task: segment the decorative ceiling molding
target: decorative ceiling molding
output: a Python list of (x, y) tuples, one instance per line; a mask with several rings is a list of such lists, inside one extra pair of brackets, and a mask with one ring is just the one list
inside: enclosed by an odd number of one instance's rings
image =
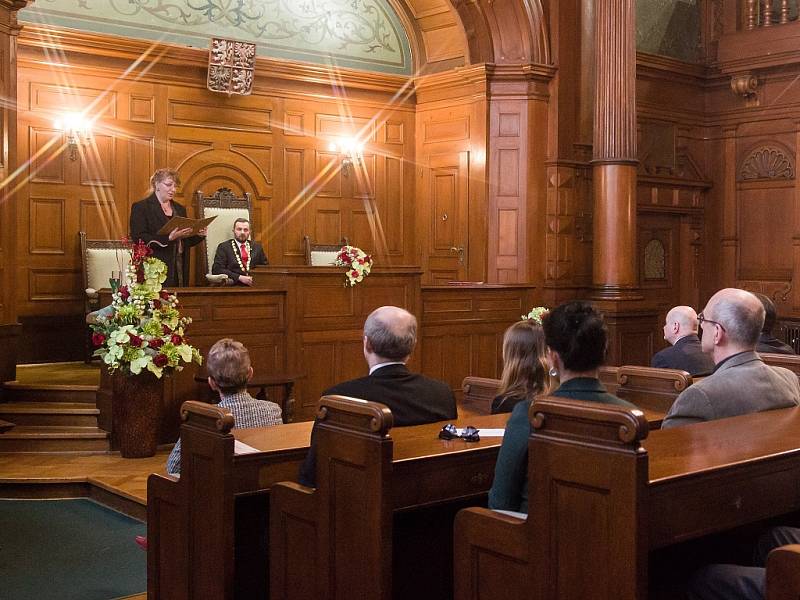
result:
[(256, 43), (258, 55), (269, 57), (388, 73), (410, 75), (413, 69), (409, 40), (400, 19), (387, 0), (180, 0), (38, 0), (18, 13), (20, 22), (41, 24), (203, 48), (207, 48), (211, 37), (223, 37)]

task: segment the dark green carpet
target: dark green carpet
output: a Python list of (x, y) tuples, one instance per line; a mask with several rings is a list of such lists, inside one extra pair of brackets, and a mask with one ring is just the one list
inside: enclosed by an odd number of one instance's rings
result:
[(146, 528), (144, 524), (87, 499), (65, 500), (0, 500), (0, 596), (7, 600), (107, 600), (144, 592), (146, 588), (146, 554), (134, 542), (134, 535), (145, 535)]

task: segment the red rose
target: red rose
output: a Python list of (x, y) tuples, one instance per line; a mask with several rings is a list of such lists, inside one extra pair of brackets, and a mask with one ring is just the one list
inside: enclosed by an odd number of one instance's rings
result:
[(164, 300), (168, 300), (170, 296), (170, 293), (166, 290), (164, 290), (162, 289), (159, 294), (161, 299)]
[(154, 300), (153, 303), (153, 308), (157, 310), (161, 308), (162, 304), (160, 300)]
[(162, 330), (164, 335), (168, 335), (171, 334), (172, 331), (170, 327), (165, 324), (162, 324)]
[(154, 338), (148, 342), (149, 347), (156, 349), (157, 349), (162, 347), (164, 343), (162, 339), (160, 338)]
[(352, 270), (351, 272), (351, 276), (355, 278), (357, 278), (359, 274), (357, 270)]
[(142, 338), (138, 336), (131, 334), (129, 335), (130, 339), (130, 345), (134, 347), (141, 347), (143, 342)]
[(176, 346), (181, 344), (183, 340), (181, 336), (176, 334), (173, 334), (170, 341)]
[(129, 287), (125, 286), (121, 286), (119, 289), (119, 293), (121, 298), (126, 301), (127, 301), (130, 295)]
[(92, 342), (94, 346), (99, 347), (103, 345), (106, 339), (105, 335), (101, 333), (93, 333), (92, 336)]
[(168, 358), (163, 354), (158, 354), (153, 360), (154, 364), (159, 367), (163, 367), (167, 365), (168, 363)]
[(136, 272), (137, 279), (137, 283), (144, 283), (145, 279), (144, 267), (141, 265), (137, 265)]

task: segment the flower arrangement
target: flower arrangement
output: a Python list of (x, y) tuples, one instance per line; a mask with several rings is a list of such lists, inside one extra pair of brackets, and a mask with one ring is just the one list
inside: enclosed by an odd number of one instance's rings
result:
[(130, 248), (131, 259), (127, 272), (127, 284), (121, 286), (113, 293), (111, 307), (101, 310), (96, 323), (92, 325), (92, 342), (97, 348), (93, 355), (100, 357), (112, 373), (119, 369), (124, 373), (137, 375), (147, 370), (159, 378), (166, 372), (183, 370), (183, 363), (202, 363), (202, 357), (197, 349), (187, 343), (185, 337), (185, 329), (192, 319), (179, 315), (177, 295), (161, 288), (167, 274), (167, 267), (164, 262), (151, 256), (151, 249), (141, 241)]
[(338, 266), (347, 267), (345, 272), (346, 278), (345, 285), (353, 286), (364, 279), (370, 273), (373, 261), (372, 257), (364, 252), (359, 248), (347, 245), (341, 248), (335, 259), (333, 265)]
[(531, 309), (527, 315), (522, 315), (520, 320), (529, 320), (534, 322), (539, 325), (542, 325), (542, 319), (545, 313), (549, 312), (548, 308), (542, 306), (538, 306)]

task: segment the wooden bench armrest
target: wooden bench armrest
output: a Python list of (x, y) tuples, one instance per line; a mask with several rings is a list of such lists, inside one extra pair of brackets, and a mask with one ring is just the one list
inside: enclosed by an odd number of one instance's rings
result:
[(148, 594), (150, 598), (171, 597), (186, 597), (189, 585), (187, 573), (188, 541), (186, 534), (188, 524), (186, 490), (176, 477), (153, 473), (147, 479), (147, 526), (148, 548), (147, 552)]
[(797, 600), (800, 596), (800, 545), (786, 545), (773, 550), (768, 554), (766, 577), (766, 600)]
[(527, 580), (527, 568), (530, 531), (526, 520), (482, 508), (470, 508), (459, 511), (456, 517), (454, 528), (454, 600), (480, 600), (484, 598), (525, 597), (528, 591)]

